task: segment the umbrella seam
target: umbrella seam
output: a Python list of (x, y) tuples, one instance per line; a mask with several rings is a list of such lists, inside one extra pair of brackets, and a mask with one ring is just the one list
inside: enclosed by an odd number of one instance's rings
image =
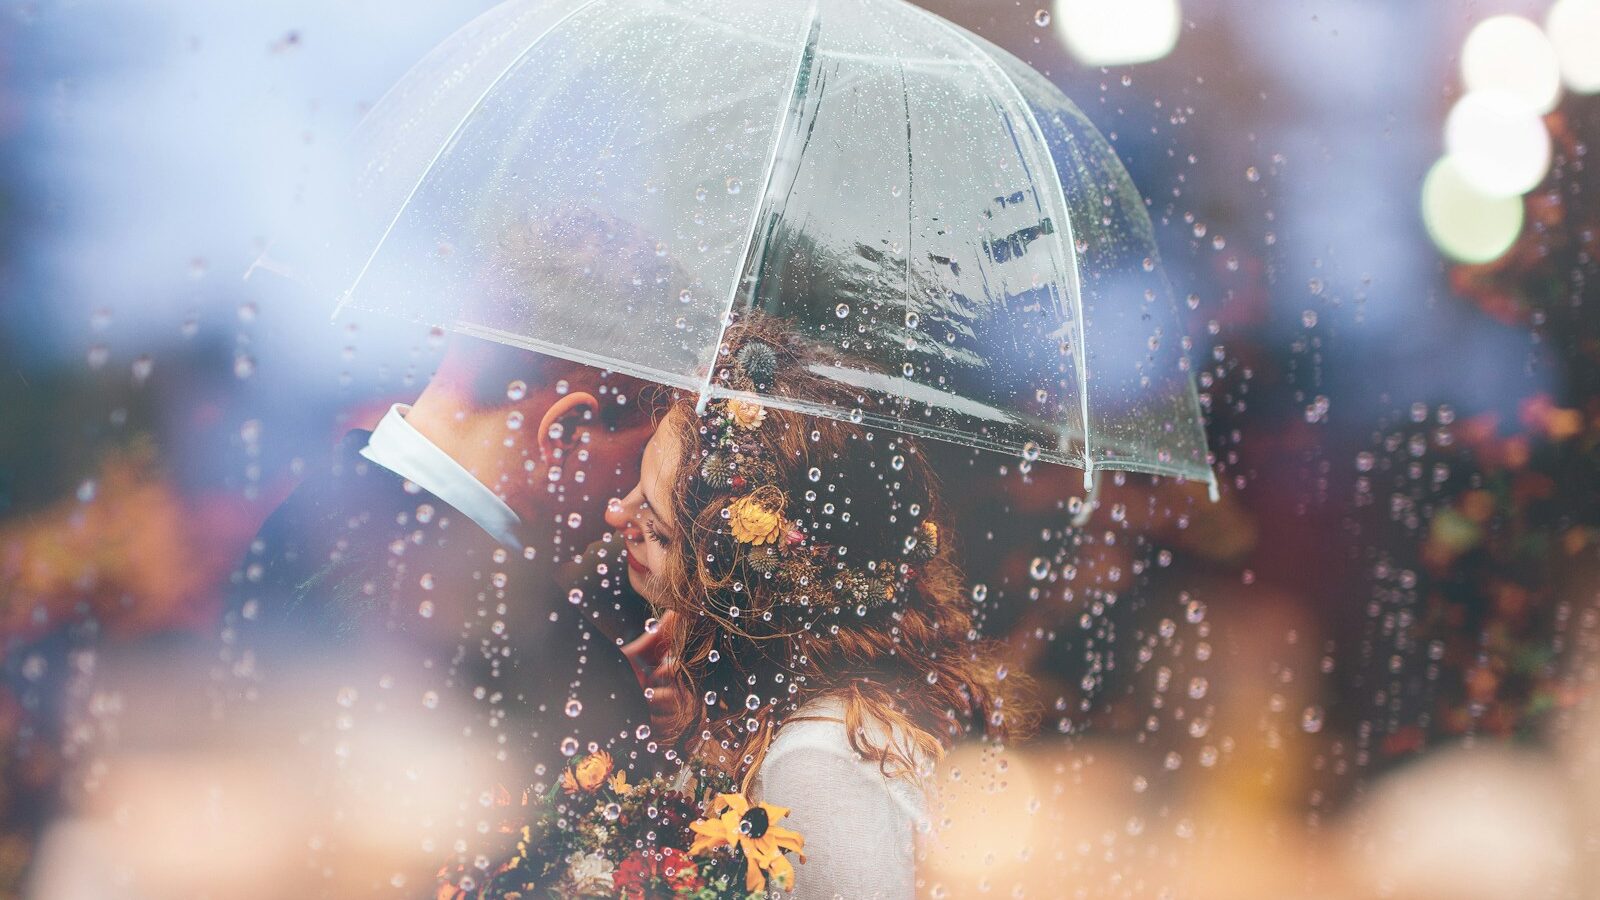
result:
[[(978, 60), (980, 69), (987, 62), (990, 78), (995, 78), (1008, 89), (1019, 106), (1050, 165), (1051, 182), (1064, 219), (1064, 229), (1069, 239), (1072, 235), (1073, 224), (1062, 186), (1054, 154), (1045, 139), (1042, 128), (1018, 85), (984, 50), (953, 25), (936, 15), (907, 2), (907, 6), (938, 25), (969, 48)], [(1081, 290), (1078, 277), (1076, 254), (1062, 238), (1062, 229), (1055, 229), (1054, 236), (1058, 248), (1071, 265), (1068, 299), (1071, 306), (1078, 340), (1077, 364), (1081, 412), (1083, 420), (1083, 460), (1085, 490), (1091, 488), (1094, 463), (1091, 453), (1088, 383), (1088, 359)]]
[(575, 16), (599, 4), (605, 0), (587, 0), (565, 14), (536, 37), (506, 65), (502, 71), (483, 90), (456, 124), (425, 167), (376, 244), (360, 271), (335, 308), (334, 317), (338, 316), (349, 302), (394, 229), (421, 187), (447, 150), (451, 148), (464, 128), (498, 86), (529, 57), (532, 52), (551, 34)]
[[(788, 130), (794, 109), (800, 99), (795, 96), (800, 84), (808, 53), (814, 52), (820, 33), (819, 10), (816, 0), (812, 0), (808, 7), (805, 25), (805, 37), (801, 42), (791, 79), (787, 102), (783, 105), (774, 135), (762, 181), (760, 199), (753, 209), (742, 260), (749, 260), (774, 178), (779, 153)], [(727, 305), (719, 323), (718, 337), (712, 347), (712, 358), (708, 361), (697, 405), (697, 414), (703, 414), (710, 399), (719, 355), (742, 279), (742, 271), (730, 287)]]

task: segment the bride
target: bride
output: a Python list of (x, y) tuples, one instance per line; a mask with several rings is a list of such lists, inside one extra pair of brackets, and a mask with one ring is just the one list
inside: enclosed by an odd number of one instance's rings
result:
[[(916, 893), (915, 849), (933, 764), (953, 741), (975, 732), (1000, 740), (1026, 729), (1028, 717), (990, 644), (978, 639), (960, 574), (953, 562), (933, 473), (915, 441), (849, 423), (806, 416), (748, 400), (714, 400), (699, 417), (692, 397), (673, 398), (643, 454), (639, 484), (608, 507), (607, 520), (625, 542), (629, 581), (659, 616), (657, 628), (625, 650), (648, 679), (652, 718), (667, 738), (681, 741), (692, 764), (733, 774), (751, 801), (789, 808), (783, 826), (804, 835), (804, 864), (792, 880), (794, 897), (901, 898)], [(810, 373), (806, 352), (755, 319), (730, 327), (716, 377), (728, 389), (826, 403), (854, 403), (841, 388)]]

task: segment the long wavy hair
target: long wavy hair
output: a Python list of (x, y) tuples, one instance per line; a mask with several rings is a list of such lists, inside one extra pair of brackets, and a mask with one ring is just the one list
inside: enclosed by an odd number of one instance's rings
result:
[[(660, 572), (659, 606), (678, 612), (668, 640), (677, 661), (677, 686), (694, 699), (667, 738), (686, 738), (700, 760), (741, 777), (747, 787), (779, 727), (814, 698), (840, 701), (851, 748), (889, 775), (918, 777), (957, 738), (977, 732), (997, 741), (1024, 734), (1033, 724), (1025, 677), (1005, 671), (994, 644), (978, 636), (964, 579), (957, 566), (934, 471), (915, 440), (848, 421), (805, 415), (764, 404), (760, 426), (741, 433), (741, 440), (758, 442), (766, 497), (777, 487), (784, 521), (798, 524), (827, 549), (825, 564), (809, 577), (785, 578), (750, 557), (764, 551), (734, 538), (729, 507), (751, 492), (748, 486), (703, 476), (715, 407), (699, 417), (692, 395), (668, 399), (661, 427), (674, 428), (682, 450), (671, 489), (674, 551)], [(715, 377), (725, 382), (744, 348), (757, 342), (771, 348), (772, 372), (759, 394), (850, 409), (858, 399), (809, 368), (814, 359), (802, 341), (754, 315), (728, 328)], [(899, 574), (890, 598), (881, 589), (867, 602), (846, 586), (866, 568)]]

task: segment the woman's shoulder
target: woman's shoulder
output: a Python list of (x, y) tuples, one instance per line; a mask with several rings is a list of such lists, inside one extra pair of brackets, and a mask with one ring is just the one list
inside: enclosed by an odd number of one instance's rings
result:
[[(757, 781), (772, 786), (826, 789), (849, 785), (864, 787), (879, 785), (909, 814), (919, 814), (924, 804), (918, 773), (898, 771), (860, 753), (851, 743), (843, 703), (834, 698), (822, 698), (808, 703), (788, 718), (778, 730), (758, 770)], [(876, 747), (895, 746), (913, 757), (912, 743), (900, 729), (870, 716), (860, 724), (866, 745)]]

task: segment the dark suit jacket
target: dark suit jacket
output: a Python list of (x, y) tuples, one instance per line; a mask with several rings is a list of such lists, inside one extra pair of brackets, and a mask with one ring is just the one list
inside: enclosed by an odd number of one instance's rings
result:
[[(537, 548), (530, 559), (506, 549), (459, 511), (359, 454), (370, 433), (352, 432), (327, 466), (314, 469), (260, 529), (237, 575), (224, 621), (224, 653), (245, 696), (311, 698), (281, 732), (325, 740), (334, 752), (352, 753), (342, 742), (382, 731), (386, 723), (452, 741), (465, 764), (492, 774), (484, 790), (515, 800), (528, 785), (550, 785), (570, 752), (607, 743), (649, 719), (632, 672), (612, 641), (585, 622), (584, 610), (568, 601), (568, 589), (556, 582), (551, 548)], [(453, 834), (440, 832), (431, 835), (442, 857), (452, 855)], [(408, 744), (390, 742), (384, 752), (405, 754)], [(471, 835), (476, 823), (465, 818), (457, 834)]]

